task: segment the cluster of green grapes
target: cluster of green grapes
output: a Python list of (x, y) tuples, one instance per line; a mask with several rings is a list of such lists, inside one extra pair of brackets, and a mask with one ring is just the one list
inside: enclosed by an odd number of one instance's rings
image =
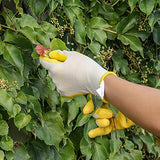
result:
[(140, 75), (141, 83), (143, 84), (147, 84), (148, 80), (148, 76), (153, 73), (153, 66), (150, 66), (149, 68), (149, 63), (151, 63), (147, 61), (146, 58), (142, 58), (138, 53), (136, 53), (127, 46), (123, 46), (123, 50), (124, 54), (127, 58), (125, 58), (129, 61), (128, 65), (131, 71), (137, 73), (138, 73), (139, 77)]
[(109, 61), (110, 61), (113, 54), (117, 52), (116, 51), (113, 47), (108, 46), (106, 49), (103, 45), (100, 51), (97, 56), (93, 57), (96, 58), (100, 59), (101, 65), (105, 68), (109, 70), (108, 66), (107, 68), (108, 65), (107, 65)]
[(1, 79), (0, 80), (0, 88), (2, 89), (6, 89), (8, 91), (12, 91), (13, 87), (19, 88), (18, 87), (17, 81), (13, 81), (10, 85), (8, 81), (9, 80)]
[(59, 32), (59, 34), (60, 38), (64, 37), (64, 33), (67, 31), (68, 33), (68, 30), (70, 34), (73, 35), (74, 35), (75, 32), (74, 29), (68, 19), (63, 13), (63, 15), (59, 14), (55, 13), (57, 14), (55, 14), (52, 16), (51, 17), (51, 23), (56, 27)]
[(138, 29), (139, 31), (143, 31), (147, 32), (151, 31), (151, 29), (148, 22), (148, 17), (146, 17), (146, 15), (144, 13), (140, 12), (139, 11), (140, 15), (138, 18), (137, 23)]

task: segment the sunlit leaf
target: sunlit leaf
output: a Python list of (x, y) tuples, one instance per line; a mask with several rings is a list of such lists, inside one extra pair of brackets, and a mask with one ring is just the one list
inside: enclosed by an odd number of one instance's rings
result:
[(3, 136), (1, 139), (0, 144), (0, 146), (3, 150), (8, 151), (13, 150), (13, 139), (12, 141), (11, 137), (7, 136)]
[(13, 45), (8, 44), (7, 46), (6, 44), (6, 49), (4, 53), (4, 59), (6, 60), (13, 65), (17, 67), (20, 71), (22, 73), (24, 65), (23, 59), (21, 53), (21, 51)]
[(27, 116), (26, 114), (21, 112), (22, 113), (20, 113), (14, 118), (14, 122), (16, 126), (19, 130), (24, 127), (30, 122), (31, 118), (32, 117), (28, 114)]
[(56, 38), (52, 40), (50, 44), (50, 49), (53, 50), (63, 50), (61, 51), (66, 50), (67, 50), (67, 48), (65, 44), (62, 40)]
[(141, 11), (147, 14), (147, 16), (150, 15), (150, 14), (152, 11), (154, 7), (156, 0), (151, 0), (153, 1), (147, 0), (141, 0), (139, 3), (139, 7)]
[(86, 40), (85, 39), (86, 35), (85, 26), (84, 25), (81, 21), (76, 19), (75, 22), (75, 26), (74, 24), (75, 30), (75, 37), (76, 41), (82, 44), (86, 44)]
[(8, 129), (9, 127), (6, 121), (4, 120), (0, 120), (0, 135), (2, 136), (3, 135), (7, 135), (8, 133)]

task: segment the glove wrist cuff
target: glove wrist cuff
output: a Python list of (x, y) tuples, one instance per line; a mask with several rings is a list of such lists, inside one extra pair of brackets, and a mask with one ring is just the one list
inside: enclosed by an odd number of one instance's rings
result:
[(101, 78), (100, 83), (100, 87), (95, 91), (97, 92), (99, 96), (102, 100), (104, 103), (108, 103), (104, 98), (104, 88), (105, 90), (104, 83), (104, 78), (109, 75), (113, 75), (118, 76), (113, 72), (106, 72)]

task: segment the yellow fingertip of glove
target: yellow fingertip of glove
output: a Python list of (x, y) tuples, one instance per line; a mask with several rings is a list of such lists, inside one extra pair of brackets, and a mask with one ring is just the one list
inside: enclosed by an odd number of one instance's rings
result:
[(128, 128), (134, 125), (135, 125), (135, 123), (129, 119), (126, 119), (125, 115), (123, 113), (119, 112), (117, 116), (117, 119), (115, 119), (115, 124), (117, 129), (121, 129)]
[(62, 62), (55, 59), (51, 59), (47, 57), (43, 56), (40, 56), (39, 58), (45, 61), (53, 63), (60, 63)]
[(99, 127), (106, 127), (110, 125), (110, 121), (107, 119), (98, 119), (100, 118), (96, 119), (96, 123), (98, 126)]
[(101, 136), (109, 134), (112, 130), (112, 126), (110, 124), (110, 126), (103, 128), (101, 127), (93, 129), (91, 131), (90, 130), (88, 134), (90, 138), (94, 138), (98, 136)]
[(94, 115), (93, 116), (93, 117), (98, 118), (107, 118), (108, 119), (114, 116), (113, 112), (109, 109), (104, 108), (100, 107), (102, 108), (99, 108), (96, 110)]
[(49, 54), (49, 56), (51, 59), (55, 59), (59, 61), (64, 62), (67, 58), (67, 56), (59, 52), (57, 51), (59, 50), (53, 50), (55, 51), (51, 51)]
[(90, 99), (87, 103), (83, 109), (83, 114), (88, 114), (94, 111), (94, 105), (92, 99)]
[(88, 134), (90, 138), (96, 138), (94, 137), (105, 135), (105, 128), (94, 128), (96, 129), (92, 129), (91, 132), (90, 130)]

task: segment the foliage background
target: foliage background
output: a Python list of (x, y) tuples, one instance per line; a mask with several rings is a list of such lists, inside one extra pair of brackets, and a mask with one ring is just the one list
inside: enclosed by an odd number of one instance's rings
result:
[[(89, 98), (88, 96), (79, 96), (72, 98), (63, 97), (57, 93), (56, 88), (46, 71), (40, 64), (34, 47), (38, 44), (49, 47), (52, 40), (61, 48), (63, 43), (55, 38), (61, 39), (66, 45), (69, 50), (76, 50), (92, 58), (105, 68), (113, 71), (119, 76), (130, 81), (156, 88), (160, 87), (159, 73), (160, 69), (159, 53), (160, 51), (160, 0), (76, 0), (0, 0), (1, 5), (0, 16), (0, 99), (0, 160), (6, 159), (9, 160), (68, 160), (87, 160), (91, 159), (96, 160), (117, 160), (124, 160), (158, 159), (160, 156), (159, 139), (137, 125), (128, 129), (115, 131), (106, 136), (90, 139), (87, 134), (89, 130), (96, 127), (94, 119), (91, 114), (87, 115), (83, 115), (81, 111)], [(94, 101), (95, 107), (99, 107), (103, 103), (94, 96)], [(110, 105), (110, 108), (116, 113), (116, 109)]]

